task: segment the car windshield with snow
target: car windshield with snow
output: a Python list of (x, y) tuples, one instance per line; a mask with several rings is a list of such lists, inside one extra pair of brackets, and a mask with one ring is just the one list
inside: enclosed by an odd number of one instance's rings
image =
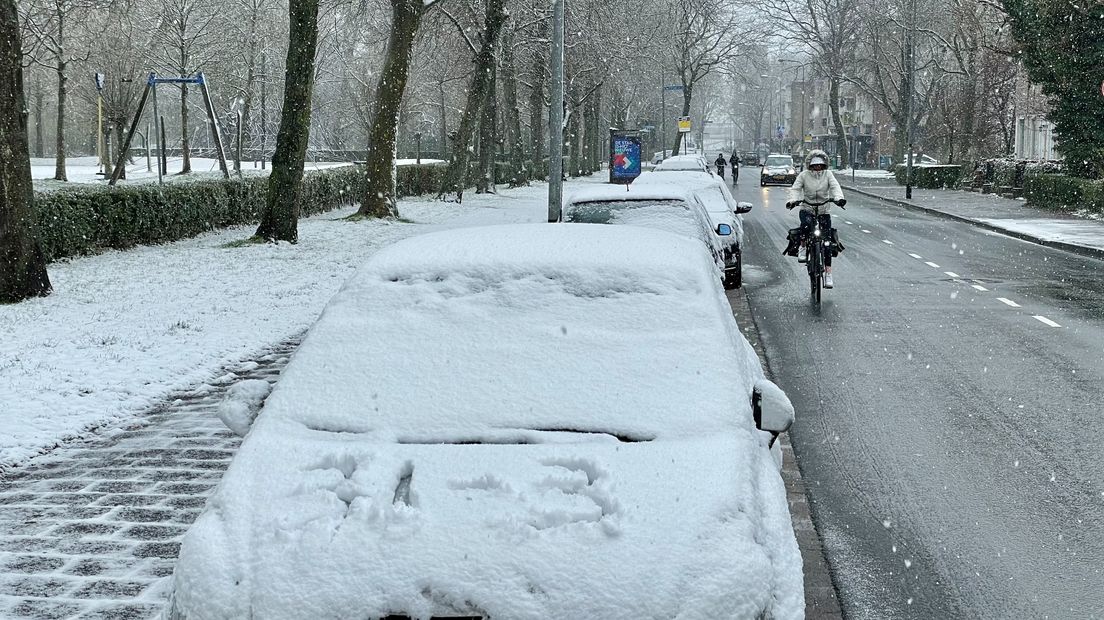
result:
[(801, 564), (771, 438), (793, 420), (790, 402), (763, 374), (758, 358), (735, 324), (707, 253), (695, 241), (643, 228), (576, 224), (572, 226), (514, 225), (429, 234), (384, 249), (344, 285), (311, 329), (257, 418), (214, 496), (183, 541), (167, 617), (179, 620), (223, 618), (480, 617), (486, 618), (799, 617), (803, 609)]

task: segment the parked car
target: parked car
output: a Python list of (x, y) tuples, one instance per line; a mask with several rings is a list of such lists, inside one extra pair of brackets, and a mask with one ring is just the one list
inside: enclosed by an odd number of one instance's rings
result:
[(792, 156), (783, 154), (770, 154), (767, 157), (761, 169), (760, 178), (760, 185), (764, 186), (772, 184), (779, 185), (792, 185), (796, 179), (797, 173)]
[(379, 252), (343, 286), (305, 336), (207, 505), (183, 539), (164, 617), (173, 620), (472, 617), (477, 618), (801, 618), (804, 612), (802, 565), (771, 440), (793, 420), (793, 407), (780, 389), (765, 378), (756, 354), (742, 336), (701, 244), (659, 231), (615, 226), (531, 224), (445, 231), (407, 239)]
[(676, 185), (693, 193), (706, 208), (715, 233), (720, 224), (727, 224), (733, 229), (733, 234), (724, 236), (717, 234), (717, 240), (722, 244), (726, 288), (736, 288), (742, 286), (742, 252), (744, 231), (743, 214), (750, 212), (753, 206), (750, 202), (737, 202), (724, 180), (709, 172), (687, 171), (667, 171), (658, 168), (654, 171), (640, 176), (632, 183), (635, 188), (671, 185)]
[(713, 175), (713, 164), (709, 162), (700, 154), (682, 154), (675, 156), (669, 157), (655, 167), (655, 171), (700, 171)]
[(714, 258), (719, 279), (725, 280), (724, 244), (718, 237), (731, 237), (737, 233), (729, 223), (714, 225), (705, 207), (691, 190), (672, 184), (652, 186), (644, 185), (636, 186), (635, 182), (628, 187), (612, 185), (590, 185), (577, 190), (566, 197), (561, 212), (561, 222), (571, 223), (631, 225), (657, 229), (701, 241)]

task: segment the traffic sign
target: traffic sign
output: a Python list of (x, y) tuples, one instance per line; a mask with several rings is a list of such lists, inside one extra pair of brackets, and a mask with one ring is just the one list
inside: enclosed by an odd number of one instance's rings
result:
[(663, 87), (664, 90), (673, 91), (681, 91), (685, 88), (681, 85), (667, 85)]
[(691, 117), (687, 116), (679, 117), (678, 124), (678, 133), (687, 133), (691, 132), (692, 126), (691, 121)]

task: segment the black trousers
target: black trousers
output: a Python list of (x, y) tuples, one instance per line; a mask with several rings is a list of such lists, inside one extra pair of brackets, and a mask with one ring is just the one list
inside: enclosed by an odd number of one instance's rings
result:
[[(799, 212), (800, 222), (800, 226), (803, 237), (807, 240), (811, 238), (812, 232), (814, 225), (814, 217), (812, 213), (804, 210)], [(827, 213), (823, 213), (819, 215), (819, 222), (822, 233), (826, 238), (829, 235), (832, 228), (831, 216)], [(823, 253), (825, 266), (829, 268), (832, 264), (832, 256), (833, 252), (827, 251)]]

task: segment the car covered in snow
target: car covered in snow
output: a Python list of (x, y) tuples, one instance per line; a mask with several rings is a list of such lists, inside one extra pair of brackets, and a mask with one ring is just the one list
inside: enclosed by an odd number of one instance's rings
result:
[(712, 175), (712, 164), (706, 160), (704, 156), (700, 154), (683, 154), (667, 158), (655, 167), (655, 171), (691, 171), (702, 172)]
[(531, 224), (439, 232), (402, 241), (376, 254), (336, 294), (307, 334), (255, 420), (220, 484), (183, 540), (164, 617), (174, 620), (463, 617), (524, 619), (573, 618), (800, 618), (804, 610), (801, 561), (771, 440), (792, 422), (793, 409), (783, 392), (765, 378), (757, 356), (739, 330), (701, 243), (658, 231), (616, 226)]
[(761, 168), (760, 181), (761, 186), (772, 185), (792, 185), (796, 180), (797, 172), (792, 155), (782, 154), (771, 154), (766, 157)]
[[(706, 209), (718, 241), (722, 246), (724, 265), (724, 285), (729, 288), (736, 288), (742, 286), (742, 252), (744, 232), (743, 215), (751, 211), (753, 205), (748, 202), (737, 202), (723, 179), (711, 173), (704, 174), (694, 171), (664, 171), (658, 169), (640, 176), (631, 184), (636, 188), (676, 185), (693, 193)], [(727, 224), (734, 232), (730, 235), (722, 235), (717, 232), (721, 224)]]
[(731, 223), (714, 224), (705, 206), (691, 188), (675, 184), (639, 185), (635, 182), (629, 186), (603, 184), (583, 186), (566, 196), (561, 211), (560, 221), (570, 223), (631, 225), (657, 229), (700, 240), (714, 258), (717, 266), (719, 278), (726, 279), (726, 241), (736, 235), (736, 230)]

